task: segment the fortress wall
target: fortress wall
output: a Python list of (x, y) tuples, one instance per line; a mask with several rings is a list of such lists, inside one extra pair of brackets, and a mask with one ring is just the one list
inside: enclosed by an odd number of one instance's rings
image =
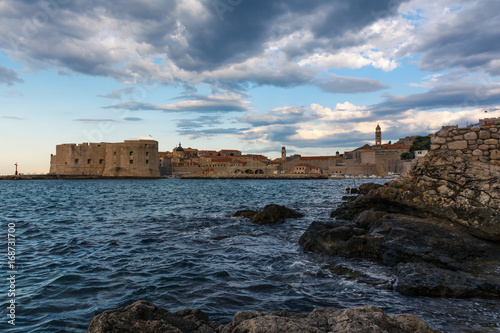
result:
[(356, 176), (361, 175), (369, 175), (367, 176), (374, 175), (379, 176), (380, 174), (375, 164), (367, 164), (363, 165), (355, 164), (353, 165), (348, 165), (345, 171), (345, 174), (348, 175)]
[(56, 146), (56, 155), (51, 155), (51, 163), (50, 174), (75, 175), (86, 175), (99, 176), (103, 174), (105, 165), (104, 161), (105, 157), (105, 148), (106, 144), (98, 143), (83, 143), (78, 145), (74, 144), (65, 144)]
[(106, 145), (106, 167), (103, 173), (103, 176), (110, 177), (159, 177), (158, 158), (158, 142), (151, 140), (127, 140), (122, 143), (111, 143)]
[(500, 125), (485, 127), (451, 128), (444, 128), (435, 134), (431, 142), (431, 151), (444, 151), (449, 150), (454, 151), (459, 154), (468, 155), (473, 160), (500, 166)]
[(51, 155), (51, 163), (50, 174), (70, 176), (92, 176), (115, 177), (159, 177), (158, 158), (158, 142), (151, 140), (142, 140), (134, 141), (130, 140), (122, 143), (83, 143), (78, 145), (74, 144), (65, 144), (56, 146), (56, 155)]

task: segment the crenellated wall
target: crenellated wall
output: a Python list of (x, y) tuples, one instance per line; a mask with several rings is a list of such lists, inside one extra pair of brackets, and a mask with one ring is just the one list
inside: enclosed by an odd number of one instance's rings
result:
[(120, 143), (83, 143), (78, 145), (74, 144), (64, 144), (56, 146), (56, 155), (51, 155), (51, 165), (49, 174), (68, 176), (111, 177), (128, 177), (151, 178), (159, 177), (158, 156), (158, 142), (153, 140), (127, 140)]
[(494, 165), (500, 165), (500, 125), (495, 126), (459, 128), (455, 127), (446, 127), (436, 133), (431, 142), (431, 150), (436, 151), (443, 151), (450, 150), (459, 154), (468, 155), (472, 160), (486, 163), (490, 163)]

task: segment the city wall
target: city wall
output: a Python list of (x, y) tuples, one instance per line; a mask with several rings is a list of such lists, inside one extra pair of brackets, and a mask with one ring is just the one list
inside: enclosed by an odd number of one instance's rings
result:
[(459, 128), (455, 127), (446, 127), (436, 133), (431, 142), (431, 150), (437, 151), (450, 150), (454, 151), (459, 154), (469, 155), (473, 161), (474, 160), (496, 165), (500, 165), (500, 125), (495, 126)]

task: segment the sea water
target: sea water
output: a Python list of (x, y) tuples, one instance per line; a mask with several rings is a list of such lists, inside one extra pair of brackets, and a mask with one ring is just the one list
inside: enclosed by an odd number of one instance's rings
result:
[[(0, 202), (1, 236), (0, 286), (2, 307), (0, 321), (0, 332), (84, 332), (94, 316), (106, 310), (125, 306), (139, 300), (146, 300), (173, 312), (186, 308), (199, 308), (208, 314), (211, 320), (228, 322), (237, 311), (246, 310), (272, 311), (285, 310), (307, 313), (318, 307), (350, 307), (377, 305), (391, 315), (409, 313), (420, 317), (434, 328), (450, 332), (489, 332), (499, 330), (500, 314), (500, 301), (479, 299), (450, 299), (404, 296), (392, 290), (383, 290), (333, 274), (325, 266), (329, 264), (351, 264), (361, 266), (370, 276), (384, 275), (385, 269), (372, 263), (348, 263), (339, 258), (330, 259), (306, 252), (298, 245), (298, 240), (312, 221), (328, 221), (330, 212), (339, 205), (346, 185), (360, 185), (361, 180), (197, 180), (162, 179), (158, 180), (76, 180), (0, 181)], [(272, 202), (300, 211), (305, 217), (273, 225), (256, 225), (243, 218), (230, 217), (232, 213), (242, 209), (260, 209)], [(15, 225), (15, 302), (15, 326), (9, 324), (9, 275), (7, 237), (9, 225)]]

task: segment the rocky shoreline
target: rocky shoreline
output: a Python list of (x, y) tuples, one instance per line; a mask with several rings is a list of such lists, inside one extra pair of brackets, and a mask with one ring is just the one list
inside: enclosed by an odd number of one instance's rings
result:
[[(466, 155), (448, 151), (436, 151), (419, 161), (402, 180), (392, 181), (383, 186), (365, 189), (365, 194), (344, 203), (330, 214), (334, 221), (312, 223), (299, 241), (305, 250), (321, 254), (326, 257), (342, 257), (352, 261), (367, 261), (381, 264), (388, 268), (387, 280), (380, 285), (406, 295), (438, 297), (473, 297), (500, 298), (500, 219), (499, 166), (470, 159)], [(336, 267), (338, 274), (362, 275), (362, 273)]]
[(197, 333), (265, 333), (273, 332), (294, 333), (300, 333), (304, 332), (319, 333), (335, 332), (342, 333), (384, 332), (405, 333), (428, 333), (439, 332), (432, 329), (419, 318), (408, 314), (389, 316), (378, 307), (372, 306), (347, 309), (326, 308), (313, 310), (309, 315), (285, 311), (277, 311), (266, 314), (256, 311), (243, 311), (236, 313), (231, 322), (227, 324), (210, 321), (208, 316), (200, 310), (186, 309), (173, 313), (145, 301), (139, 301), (126, 307), (107, 311), (95, 317), (92, 321), (87, 332), (92, 333), (158, 333), (163, 332), (182, 333), (186, 332)]

